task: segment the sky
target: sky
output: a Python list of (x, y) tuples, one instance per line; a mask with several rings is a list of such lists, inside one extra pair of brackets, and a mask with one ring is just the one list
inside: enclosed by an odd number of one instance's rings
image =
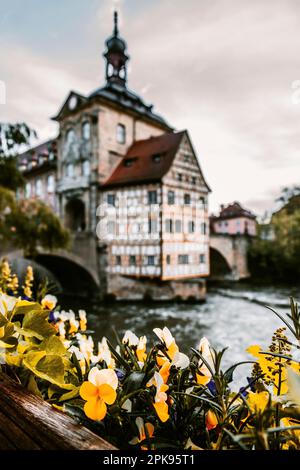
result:
[(300, 185), (300, 0), (61, 0), (0, 0), (0, 121), (11, 122), (24, 121), (37, 130), (40, 142), (57, 135), (57, 124), (49, 119), (57, 113), (71, 89), (86, 95), (104, 84), (104, 41), (112, 33), (112, 15), (115, 7), (120, 13), (120, 33), (127, 41), (130, 58), (128, 87), (142, 96), (146, 102), (154, 104), (154, 109), (178, 130), (188, 129), (206, 179), (212, 190), (209, 207), (215, 213), (220, 205), (238, 201), (259, 215), (274, 207), (274, 201), (284, 186)]

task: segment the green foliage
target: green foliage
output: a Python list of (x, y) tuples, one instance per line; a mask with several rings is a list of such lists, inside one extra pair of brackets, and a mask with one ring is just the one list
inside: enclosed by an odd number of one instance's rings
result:
[(22, 248), (26, 256), (33, 257), (35, 256), (39, 247), (52, 251), (59, 248), (67, 248), (69, 243), (69, 233), (62, 225), (59, 219), (49, 207), (41, 201), (37, 200), (23, 200), (18, 203), (16, 210), (7, 216), (7, 222), (9, 226), (14, 227), (13, 231), (11, 235), (11, 239), (15, 246)]
[(264, 240), (259, 237), (254, 241), (250, 247), (249, 256), (249, 264), (250, 270), (254, 277), (267, 280), (275, 280), (283, 282), (287, 282), (300, 276), (300, 196), (294, 196), (281, 210), (272, 217), (271, 226), (274, 235), (274, 239), (270, 240)]

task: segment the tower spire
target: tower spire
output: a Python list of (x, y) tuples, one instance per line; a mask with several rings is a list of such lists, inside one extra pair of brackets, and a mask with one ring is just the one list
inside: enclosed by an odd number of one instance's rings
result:
[(119, 33), (118, 24), (118, 13), (115, 9), (114, 14), (114, 36), (117, 37)]
[(114, 25), (113, 34), (106, 42), (107, 51), (103, 54), (106, 59), (106, 80), (108, 85), (112, 85), (116, 84), (123, 87), (126, 87), (127, 75), (127, 70), (126, 65), (129, 58), (126, 53), (127, 46), (125, 41), (119, 36), (118, 19), (118, 15), (117, 11), (114, 11)]

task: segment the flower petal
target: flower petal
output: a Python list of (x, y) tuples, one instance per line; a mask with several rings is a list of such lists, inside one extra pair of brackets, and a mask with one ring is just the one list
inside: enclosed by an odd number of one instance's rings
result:
[(104, 369), (100, 370), (96, 367), (95, 367), (91, 369), (91, 370), (88, 377), (88, 380), (98, 387), (101, 385), (106, 384), (110, 385), (113, 389), (116, 389), (118, 385), (118, 378), (115, 372), (111, 369)]
[(109, 385), (107, 384), (102, 384), (98, 389), (98, 391), (99, 395), (106, 404), (110, 405), (114, 403), (116, 399), (117, 395), (115, 390)]
[(87, 417), (95, 421), (100, 421), (104, 419), (106, 415), (107, 409), (106, 405), (103, 400), (102, 400), (97, 397), (91, 399), (87, 401), (84, 407), (84, 411)]
[(168, 405), (164, 402), (160, 402), (158, 403), (154, 403), (154, 407), (159, 418), (162, 422), (166, 422), (169, 418)]
[(81, 386), (80, 391), (80, 395), (83, 399), (87, 401), (94, 397), (97, 397), (98, 395), (98, 391), (96, 386), (90, 382), (85, 381)]

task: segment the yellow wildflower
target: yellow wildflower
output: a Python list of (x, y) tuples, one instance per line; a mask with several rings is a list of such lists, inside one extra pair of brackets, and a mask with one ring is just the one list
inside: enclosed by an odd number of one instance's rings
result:
[(270, 394), (266, 391), (259, 392), (255, 392), (249, 391), (247, 397), (247, 402), (252, 413), (259, 414), (259, 413), (263, 413), (265, 409), (269, 402)]
[(218, 420), (216, 414), (211, 410), (209, 410), (206, 414), (206, 420), (205, 418), (206, 426), (207, 430), (210, 431), (216, 428), (218, 424)]
[(51, 295), (47, 295), (42, 299), (41, 304), (42, 308), (45, 310), (49, 310), (51, 311), (56, 307), (57, 303), (57, 299), (55, 296)]

